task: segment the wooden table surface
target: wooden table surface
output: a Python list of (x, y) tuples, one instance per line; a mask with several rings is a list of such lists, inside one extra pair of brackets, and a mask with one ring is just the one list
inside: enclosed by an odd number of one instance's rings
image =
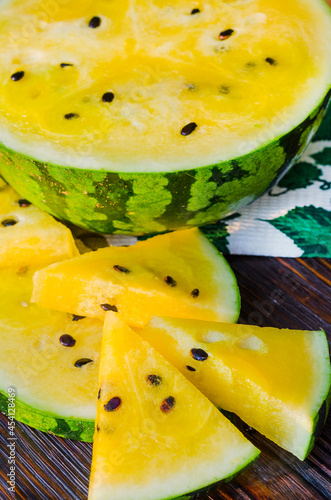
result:
[[(331, 261), (319, 259), (289, 259), (233, 256), (228, 259), (236, 274), (242, 294), (242, 305), (241, 322), (264, 326), (285, 327), (303, 329), (325, 329), (331, 342), (331, 287)], [(87, 496), (92, 447), (90, 444), (66, 440), (37, 431), (17, 422), (16, 437), (17, 464), (16, 479), (16, 495), (7, 492), (8, 455), (7, 440), (7, 418), (0, 413), (0, 500), (5, 500), (14, 498), (26, 500), (86, 500)], [(301, 462), (252, 430), (244, 431), (254, 444), (262, 450), (259, 460), (253, 467), (233, 481), (207, 494), (201, 494), (196, 497), (200, 500), (222, 499), (247, 500), (308, 500), (331, 499), (331, 418), (329, 418), (325, 428), (314, 449), (305, 462)]]

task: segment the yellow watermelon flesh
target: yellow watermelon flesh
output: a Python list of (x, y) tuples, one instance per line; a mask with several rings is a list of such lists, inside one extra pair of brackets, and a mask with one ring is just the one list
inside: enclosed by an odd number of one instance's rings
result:
[(32, 264), (36, 266), (44, 266), (53, 262), (71, 258), (78, 255), (78, 251), (75, 245), (74, 239), (69, 229), (38, 208), (30, 204), (28, 200), (23, 199), (8, 185), (0, 179), (0, 267), (21, 267), (28, 266)]
[(175, 498), (210, 485), (224, 479), (229, 479), (243, 469), (257, 457), (259, 452), (214, 406), (169, 363), (138, 335), (127, 327), (115, 313), (110, 312), (106, 315), (103, 337), (99, 378), (99, 395), (89, 496), (89, 500), (157, 500)]
[[(62, 0), (48, 3), (37, 0), (8, 0), (0, 5), (0, 46), (7, 48), (0, 53), (0, 142), (8, 148), (40, 161), (58, 165), (96, 170), (104, 169), (117, 172), (167, 172), (216, 164), (253, 151), (288, 132), (303, 121), (320, 102), (330, 86), (331, 21), (323, 0), (278, 0), (230, 1), (208, 0), (201, 2), (149, 0), (111, 2), (102, 0)], [(199, 125), (187, 138), (181, 134), (181, 130), (191, 122)], [(108, 93), (114, 96), (107, 99), (102, 96)], [(194, 8), (200, 11), (192, 14)]]
[(140, 335), (152, 345), (170, 362), (175, 366), (215, 404), (224, 409), (235, 413), (248, 424), (279, 445), (303, 460), (311, 450), (315, 438), (323, 427), (328, 412), (331, 381), (331, 370), (327, 340), (324, 331), (301, 331), (219, 323), (155, 317), (144, 329), (138, 330)]
[(0, 269), (0, 409), (6, 413), (8, 409), (7, 400), (8, 387), (14, 387), (17, 395), (15, 419), (38, 429), (68, 438), (88, 441), (92, 440), (96, 409), (97, 383), (102, 331), (102, 323), (95, 319), (81, 319), (69, 314), (40, 308), (30, 302), (32, 287), (32, 277), (35, 269), (22, 270), (15, 268)]
[(34, 278), (34, 288), (32, 300), (39, 306), (102, 319), (107, 310), (116, 310), (129, 325), (140, 326), (148, 322), (152, 315), (162, 315), (234, 322), (238, 319), (240, 304), (240, 296), (234, 275), (223, 257), (197, 228), (158, 236), (129, 247), (112, 247), (99, 250), (62, 263), (57, 263), (37, 272)]
[(34, 273), (42, 266), (77, 255), (78, 251), (70, 230), (22, 198), (11, 188), (0, 179), (0, 376), (0, 410), (6, 413), (8, 409), (7, 398), (8, 387), (14, 387), (16, 391), (16, 419), (41, 430), (54, 433), (64, 437), (92, 441), (96, 406), (97, 383), (102, 329), (102, 324), (99, 320), (78, 317), (71, 314), (43, 309), (31, 303)]

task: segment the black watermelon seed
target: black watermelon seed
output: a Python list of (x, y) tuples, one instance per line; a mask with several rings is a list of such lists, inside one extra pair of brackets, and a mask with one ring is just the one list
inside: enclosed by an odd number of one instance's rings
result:
[(76, 119), (80, 117), (79, 116), (77, 113), (68, 113), (64, 115), (64, 118), (68, 120)]
[(197, 348), (193, 348), (190, 353), (191, 353), (192, 358), (198, 361), (203, 361), (207, 360), (208, 356), (208, 355), (203, 349)]
[(200, 13), (200, 9), (196, 8), (195, 8), (191, 11), (191, 15), (192, 15)]
[(87, 364), (92, 363), (93, 363), (93, 360), (88, 358), (82, 358), (78, 360), (77, 360), (74, 365), (74, 366), (79, 368)]
[(2, 226), (7, 227), (13, 226), (17, 224), (17, 223), (18, 222), (13, 219), (6, 219), (1, 222)]
[(113, 268), (116, 271), (127, 274), (130, 273), (129, 269), (126, 268), (118, 265), (114, 265)]
[(191, 295), (193, 298), (197, 298), (200, 294), (200, 293), (199, 289), (195, 288), (197, 289), (192, 290)]
[(161, 404), (160, 408), (162, 412), (167, 413), (169, 413), (175, 405), (175, 398), (171, 396), (170, 396), (164, 400)]
[(186, 367), (189, 371), (194, 372), (197, 370), (193, 367), (189, 365), (186, 366)]
[(275, 59), (269, 57), (264, 60), (269, 64), (274, 66), (278, 64), (277, 63)]
[(75, 66), (71, 63), (60, 63), (60, 67), (62, 68)]
[(30, 206), (31, 204), (32, 203), (25, 199), (22, 199), (18, 200), (18, 202), (19, 206), (23, 208), (26, 207)]
[(104, 405), (104, 407), (105, 411), (110, 412), (116, 411), (121, 406), (122, 402), (120, 398), (119, 397), (115, 397), (110, 400), (109, 400), (107, 404)]
[(76, 342), (76, 341), (72, 336), (68, 334), (63, 334), (59, 339), (60, 343), (65, 347), (71, 347), (75, 346)]
[(98, 433), (100, 430), (100, 424), (98, 424), (96, 429)]
[(147, 380), (150, 385), (157, 386), (161, 385), (162, 381), (162, 377), (158, 375), (152, 374), (147, 376)]
[(99, 401), (101, 394), (101, 387), (98, 392), (98, 397), (97, 397)]
[(186, 136), (190, 135), (197, 127), (197, 124), (195, 122), (191, 122), (183, 127), (181, 131), (181, 135)]
[(96, 16), (92, 18), (91, 19), (89, 22), (89, 27), (92, 28), (98, 28), (101, 24), (101, 18), (97, 16)]
[(108, 304), (101, 304), (101, 308), (105, 311), (109, 311), (118, 312), (118, 310), (116, 306)]
[(324, 427), (327, 415), (327, 406), (326, 401), (324, 401), (319, 411), (318, 416), (318, 420), (314, 430), (314, 437), (316, 438), (320, 437)]
[(112, 102), (114, 100), (115, 96), (113, 92), (107, 92), (103, 94), (102, 99), (103, 102), (108, 103)]
[(167, 276), (164, 278), (164, 282), (168, 285), (172, 287), (174, 287), (178, 284), (177, 283), (171, 276)]
[(219, 35), (219, 39), (223, 41), (227, 39), (233, 35), (234, 31), (233, 29), (229, 29), (222, 31)]
[(11, 80), (14, 81), (18, 81), (22, 79), (24, 77), (25, 73), (24, 71), (18, 71), (11, 75)]
[(86, 318), (85, 316), (73, 315), (72, 320), (73, 321), (79, 321)]

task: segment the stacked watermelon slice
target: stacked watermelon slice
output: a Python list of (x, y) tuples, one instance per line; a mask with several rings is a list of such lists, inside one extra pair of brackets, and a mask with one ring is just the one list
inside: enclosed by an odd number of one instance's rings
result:
[(291, 331), (236, 325), (240, 307), (238, 288), (233, 274), (224, 259), (197, 229), (158, 236), (130, 247), (111, 247), (79, 255), (74, 239), (68, 229), (21, 198), (3, 182), (0, 186), (0, 232), (2, 247), (0, 258), (0, 342), (0, 409), (5, 410), (5, 394), (9, 386), (16, 386), (18, 399), (17, 418), (31, 426), (69, 438), (91, 441), (94, 430), (94, 449), (89, 499), (157, 500), (183, 497), (187, 498), (221, 480), (229, 480), (255, 460), (260, 453), (217, 408), (236, 413), (247, 423), (301, 459), (307, 457), (328, 413), (331, 373), (327, 342), (324, 332)]

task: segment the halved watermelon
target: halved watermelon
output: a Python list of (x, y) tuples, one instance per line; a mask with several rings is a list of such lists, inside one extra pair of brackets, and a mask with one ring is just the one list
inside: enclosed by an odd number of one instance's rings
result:
[(0, 269), (0, 410), (7, 414), (8, 408), (8, 387), (16, 388), (16, 419), (35, 428), (67, 438), (88, 441), (92, 440), (96, 410), (97, 383), (102, 331), (102, 323), (95, 319), (82, 319), (69, 314), (44, 309), (30, 303), (32, 288), (33, 267), (27, 270), (11, 269)]
[(99, 250), (62, 263), (57, 263), (37, 272), (34, 277), (34, 288), (32, 300), (39, 306), (102, 319), (108, 309), (117, 312), (131, 325), (141, 326), (147, 322), (152, 315), (163, 315), (221, 321), (235, 322), (238, 318), (240, 306), (240, 296), (234, 275), (224, 258), (199, 230), (192, 229), (158, 236), (129, 247), (111, 247)]
[(33, 264), (37, 266), (47, 265), (53, 262), (71, 258), (79, 254), (75, 244), (74, 239), (69, 229), (57, 221), (52, 217), (31, 204), (28, 200), (22, 198), (8, 185), (0, 179), (0, 267), (20, 266), (23, 267)]
[(0, 5), (0, 151), (1, 159), (0, 172), (23, 196), (58, 217), (100, 232), (147, 233), (186, 228), (214, 221), (256, 199), (300, 156), (319, 125), (330, 97), (331, 73), (331, 12), (324, 0), (222, 0), (186, 1), (142, 0), (138, 1), (70, 0), (45, 1), (35, 0), (1, 0)]
[(175, 366), (212, 401), (217, 405), (240, 416), (247, 424), (256, 429), (273, 441), (303, 460), (311, 450), (316, 436), (321, 432), (327, 416), (330, 402), (331, 370), (327, 340), (324, 331), (312, 331), (281, 330), (274, 328), (260, 328), (255, 326), (222, 324), (218, 323), (155, 317), (144, 329), (139, 330), (139, 334), (152, 345), (169, 361)]
[(103, 338), (99, 380), (99, 395), (89, 496), (89, 500), (158, 500), (175, 498), (205, 488), (221, 480), (229, 479), (248, 466), (260, 453), (209, 401), (154, 349), (137, 334), (128, 328), (115, 313), (111, 312), (106, 315)]

